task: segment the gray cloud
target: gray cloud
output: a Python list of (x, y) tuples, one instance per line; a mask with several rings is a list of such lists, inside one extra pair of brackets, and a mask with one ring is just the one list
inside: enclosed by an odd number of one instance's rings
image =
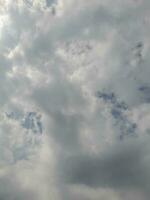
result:
[(11, 175), (7, 175), (9, 176), (1, 177), (0, 180), (0, 199), (3, 200), (10, 199), (14, 199), (19, 200), (20, 198), (24, 200), (27, 199), (36, 199), (37, 197), (36, 195), (32, 190), (28, 189), (23, 189), (20, 185), (20, 183), (16, 181), (16, 178)]
[(66, 163), (64, 167), (65, 173), (64, 178), (68, 177), (68, 181), (75, 184), (84, 184), (92, 187), (117, 188), (115, 189), (122, 188), (129, 189), (133, 188), (137, 188), (145, 190), (149, 188), (149, 182), (150, 178), (148, 174), (148, 169), (149, 161), (147, 164), (146, 155), (144, 153), (142, 148), (145, 147), (141, 144), (137, 144), (134, 140), (134, 142), (127, 142), (127, 144), (122, 143), (112, 148), (108, 148), (106, 152), (101, 155), (95, 157), (91, 157), (87, 155), (80, 156), (70, 158)]
[[(149, 53), (150, 49), (149, 40), (149, 10), (150, 4), (148, 0), (128, 0), (124, 2), (120, 0), (113, 1), (109, 0), (81, 0), (42, 0), (24, 1), (0, 0), (0, 91), (1, 95), (0, 106), (0, 199), (5, 200), (19, 199), (44, 200), (54, 199), (59, 200), (76, 199), (87, 200), (112, 199), (110, 200), (149, 199), (149, 188), (150, 180), (149, 169), (150, 165), (149, 158), (149, 138), (150, 128), (149, 124), (150, 116), (149, 93), (150, 88), (149, 73)], [(6, 112), (22, 116), (26, 113), (37, 113), (42, 116), (42, 135), (30, 130), (33, 124), (37, 123), (37, 119), (31, 117), (29, 122), (26, 117), (20, 117), (19, 121), (11, 117), (6, 116)]]

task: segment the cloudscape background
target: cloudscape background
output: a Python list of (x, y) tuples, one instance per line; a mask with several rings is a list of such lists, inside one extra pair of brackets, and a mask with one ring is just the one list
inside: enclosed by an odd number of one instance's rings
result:
[(0, 200), (137, 200), (149, 200), (150, 191), (150, 70), (150, 0), (19, 0), (0, 0)]

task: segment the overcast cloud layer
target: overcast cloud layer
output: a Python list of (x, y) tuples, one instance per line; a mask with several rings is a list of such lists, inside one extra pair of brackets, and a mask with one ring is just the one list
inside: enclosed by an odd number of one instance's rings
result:
[(0, 200), (142, 200), (149, 200), (150, 192), (150, 80), (150, 0), (19, 0), (0, 0), (0, 126)]

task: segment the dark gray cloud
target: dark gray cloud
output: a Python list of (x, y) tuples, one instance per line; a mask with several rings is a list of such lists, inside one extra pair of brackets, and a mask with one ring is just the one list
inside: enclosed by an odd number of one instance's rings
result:
[(64, 178), (72, 184), (84, 184), (91, 187), (100, 187), (105, 188), (122, 189), (120, 188), (129, 189), (138, 188), (144, 190), (148, 190), (150, 178), (148, 174), (148, 168), (147, 168), (150, 163), (147, 163), (146, 156), (143, 151), (144, 146), (141, 144), (137, 144), (135, 140), (134, 142), (123, 143), (112, 148), (108, 148), (106, 152), (101, 154), (97, 156), (80, 155), (75, 157), (72, 157), (65, 162), (64, 167)]

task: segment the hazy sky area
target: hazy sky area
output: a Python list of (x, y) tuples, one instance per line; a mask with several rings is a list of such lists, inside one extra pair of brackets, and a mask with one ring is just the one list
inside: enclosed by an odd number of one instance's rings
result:
[(0, 0), (0, 200), (149, 200), (150, 194), (150, 0)]

